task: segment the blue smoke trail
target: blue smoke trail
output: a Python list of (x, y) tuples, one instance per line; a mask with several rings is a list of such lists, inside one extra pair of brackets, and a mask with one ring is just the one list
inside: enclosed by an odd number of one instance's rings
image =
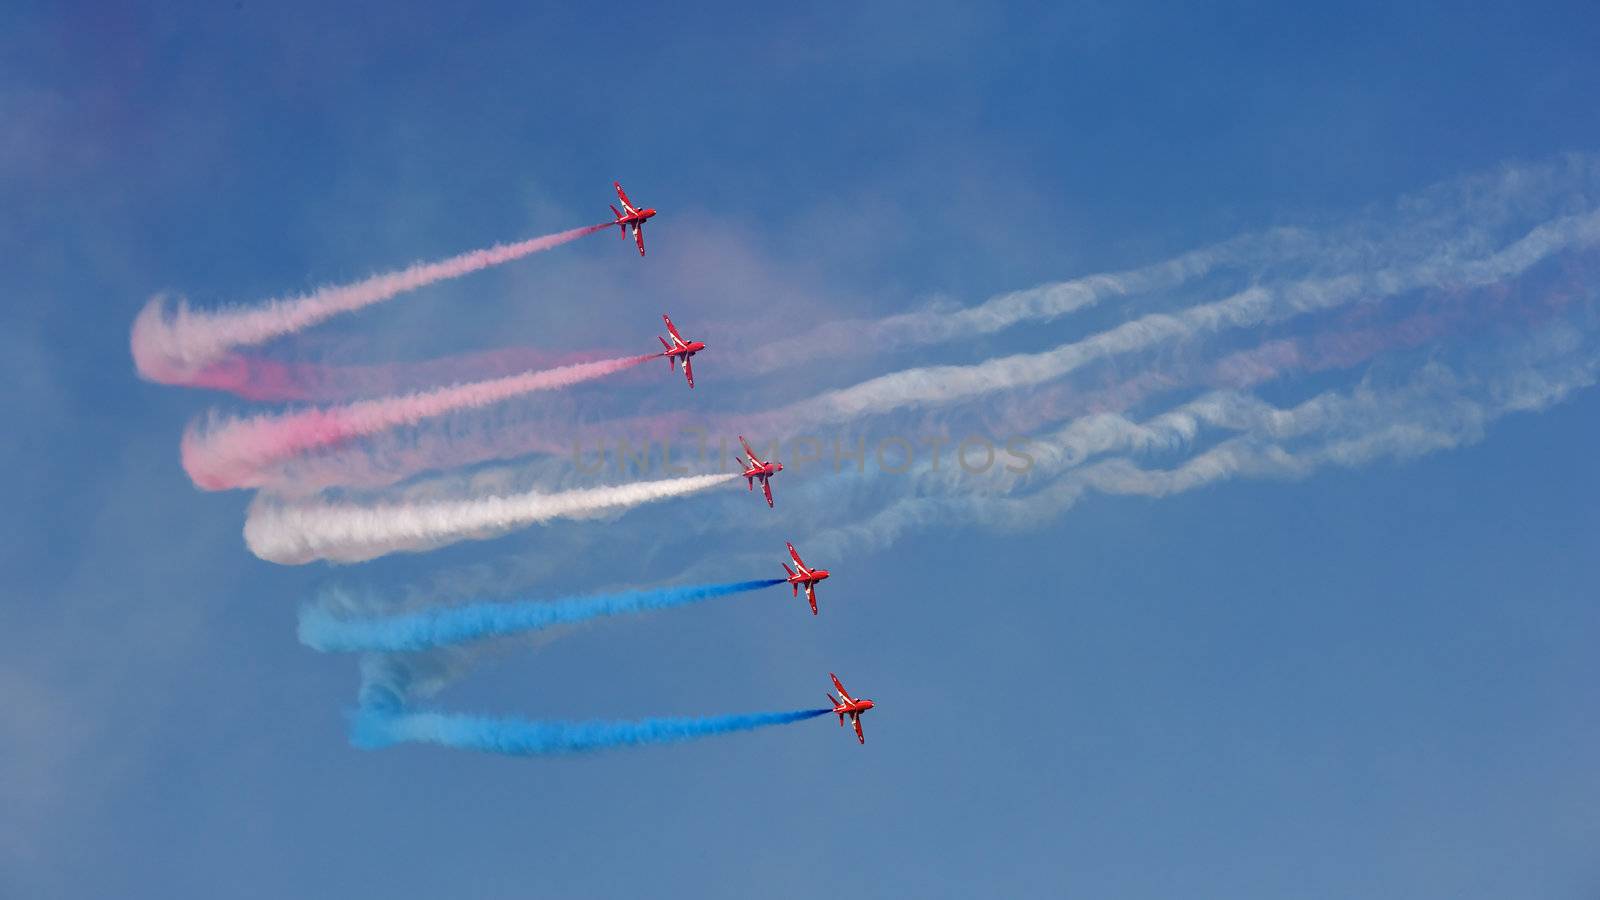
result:
[(522, 756), (581, 752), (615, 747), (674, 742), (801, 721), (833, 712), (827, 708), (695, 718), (659, 718), (630, 721), (591, 720), (571, 722), (506, 719), (427, 712), (408, 712), (369, 707), (357, 711), (352, 723), (351, 744), (364, 749), (374, 749), (404, 742), (430, 743), (453, 748)]
[(303, 644), (322, 651), (418, 651), (495, 636), (535, 630), (607, 616), (679, 606), (723, 596), (760, 589), (784, 583), (784, 579), (766, 579), (740, 582), (625, 592), (607, 595), (570, 597), (556, 600), (501, 603), (478, 603), (430, 609), (403, 615), (364, 619), (341, 618), (318, 606), (301, 610), (298, 635)]

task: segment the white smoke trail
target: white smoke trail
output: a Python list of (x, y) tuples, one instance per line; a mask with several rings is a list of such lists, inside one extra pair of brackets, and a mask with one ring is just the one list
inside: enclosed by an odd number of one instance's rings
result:
[(1483, 258), (1462, 260), (1440, 255), (1413, 267), (1293, 283), (1282, 288), (1254, 287), (1221, 301), (1198, 305), (1174, 314), (1150, 314), (1098, 334), (1042, 352), (994, 358), (977, 364), (923, 367), (904, 370), (819, 395), (772, 414), (774, 419), (800, 428), (846, 421), (908, 407), (949, 403), (1054, 380), (1094, 360), (1151, 347), (1159, 343), (1183, 340), (1229, 327), (1253, 326), (1329, 309), (1360, 300), (1374, 301), (1408, 291), (1449, 286), (1473, 287), (1518, 275), (1558, 251), (1600, 244), (1600, 211), (1559, 218), (1541, 225), (1513, 243)]
[[(1007, 529), (1037, 527), (1066, 512), (1088, 493), (1165, 497), (1237, 477), (1300, 479), (1328, 466), (1353, 468), (1384, 458), (1407, 459), (1479, 441), (1490, 422), (1512, 413), (1541, 410), (1600, 380), (1600, 351), (1584, 331), (1562, 321), (1543, 328), (1527, 343), (1497, 358), (1486, 376), (1479, 366), (1453, 368), (1437, 362), (1425, 364), (1405, 386), (1387, 390), (1363, 383), (1348, 391), (1328, 391), (1289, 408), (1277, 408), (1252, 395), (1233, 391), (1213, 392), (1140, 422), (1115, 413), (1077, 418), (1031, 447), (1035, 464), (1027, 476), (1007, 484), (976, 482), (953, 469), (901, 479), (904, 494), (860, 521), (805, 538), (822, 555), (832, 556), (890, 545), (911, 531), (953, 521)], [(1142, 468), (1136, 460), (1142, 455), (1183, 452), (1210, 430), (1235, 433), (1168, 469)]]
[[(780, 342), (758, 347), (746, 353), (728, 352), (731, 366), (766, 373), (789, 365), (813, 362), (820, 353), (888, 351), (996, 333), (1021, 323), (1044, 323), (1096, 305), (1103, 301), (1175, 288), (1227, 266), (1245, 265), (1258, 266), (1305, 254), (1317, 243), (1303, 230), (1283, 228), (1260, 235), (1246, 235), (1144, 267), (1092, 275), (999, 294), (971, 307), (926, 309), (869, 320), (850, 320), (825, 323), (802, 335), (788, 335)], [(794, 345), (807, 347), (806, 354), (795, 354)]]
[[(1371, 211), (1365, 220), (1320, 232), (1304, 228), (1281, 228), (1240, 236), (1140, 268), (1096, 274), (1000, 294), (967, 308), (933, 307), (881, 318), (830, 322), (747, 352), (723, 351), (733, 364), (759, 372), (812, 362), (820, 354), (889, 351), (993, 334), (1021, 324), (1043, 324), (1108, 300), (1171, 290), (1225, 268), (1242, 268), (1253, 282), (1279, 280), (1267, 276), (1268, 271), (1302, 261), (1326, 279), (1331, 273), (1404, 268), (1427, 256), (1481, 254), (1494, 240), (1493, 235), (1517, 222), (1593, 206), (1600, 201), (1600, 157), (1574, 154), (1547, 163), (1506, 166), (1497, 171), (1447, 182), (1401, 198), (1391, 210)], [(809, 348), (805, 355), (792, 352), (796, 344)]]
[(249, 509), (244, 530), (246, 544), (259, 558), (283, 564), (301, 564), (320, 559), (353, 562), (401, 551), (423, 551), (467, 539), (486, 539), (520, 528), (558, 518), (576, 518), (621, 511), (644, 503), (691, 494), (732, 481), (737, 474), (702, 475), (552, 493), (539, 491), (456, 500), (364, 504), (316, 499), (284, 502), (259, 495)]
[(234, 348), (260, 344), (310, 327), (342, 313), (351, 312), (441, 280), (453, 278), (559, 246), (608, 226), (595, 225), (469, 252), (441, 261), (416, 264), (402, 270), (380, 274), (352, 284), (324, 287), (305, 295), (272, 300), (255, 307), (226, 307), (209, 311), (191, 310), (182, 300), (169, 312), (163, 298), (151, 298), (135, 320), (130, 344), (138, 372), (147, 380), (180, 385)]

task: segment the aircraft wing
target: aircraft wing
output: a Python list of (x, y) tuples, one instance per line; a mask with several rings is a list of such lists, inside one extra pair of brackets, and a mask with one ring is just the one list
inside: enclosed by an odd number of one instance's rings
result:
[(769, 479), (762, 479), (764, 495), (769, 508), (773, 508), (774, 505), (772, 492)]
[(806, 586), (806, 591), (809, 603), (814, 616), (818, 615), (818, 611), (814, 584), (808, 582)]
[(847, 704), (854, 701), (845, 690), (836, 675), (830, 672), (830, 676), (836, 689)]
[(802, 571), (806, 571), (804, 564), (791, 542), (786, 542), (787, 549), (796, 566)]
[(864, 737), (859, 714), (852, 717), (855, 732), (858, 738), (858, 742), (864, 745)]
[(614, 187), (624, 210), (629, 214), (634, 214), (639, 211), (632, 206), (625, 193), (621, 187), (619, 182), (614, 182)]
[(636, 222), (633, 228), (636, 243), (642, 257), (645, 255), (645, 250), (642, 232), (642, 226)]
[(694, 388), (694, 379), (692, 369), (692, 358), (686, 355), (683, 360), (684, 372), (689, 388)]
[(757, 458), (747, 441), (741, 434), (738, 439), (747, 457), (750, 461), (752, 465), (763, 462)]
[(673, 339), (674, 343), (680, 346), (687, 344), (677, 330), (667, 314), (663, 314), (663, 318), (666, 328)]

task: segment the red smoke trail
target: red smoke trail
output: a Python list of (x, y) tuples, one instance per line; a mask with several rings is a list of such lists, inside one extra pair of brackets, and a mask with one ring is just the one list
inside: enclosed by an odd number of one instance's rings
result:
[(274, 468), (295, 455), (461, 410), (479, 408), (534, 392), (558, 389), (621, 371), (659, 357), (655, 353), (573, 365), (330, 408), (228, 420), (206, 428), (189, 427), (182, 441), (182, 462), (195, 485), (210, 490), (264, 486)]

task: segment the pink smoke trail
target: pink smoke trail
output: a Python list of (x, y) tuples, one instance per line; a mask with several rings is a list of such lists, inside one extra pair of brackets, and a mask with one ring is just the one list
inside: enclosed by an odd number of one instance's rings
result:
[(187, 386), (224, 391), (247, 400), (262, 402), (312, 401), (339, 402), (437, 385), (490, 379), (540, 369), (589, 362), (612, 354), (589, 352), (556, 353), (533, 348), (515, 347), (448, 356), (424, 361), (362, 365), (336, 365), (307, 362), (286, 362), (263, 357), (232, 353), (194, 373), (184, 382)]
[(301, 296), (271, 300), (257, 307), (226, 307), (211, 311), (194, 311), (181, 301), (169, 312), (163, 297), (152, 298), (136, 318), (131, 335), (131, 350), (140, 375), (150, 381), (185, 385), (194, 373), (221, 359), (231, 348), (260, 344), (316, 325), (334, 316), (388, 300), (401, 293), (517, 259), (561, 245), (610, 226), (598, 224), (470, 252), (441, 261), (416, 264), (402, 270), (382, 274), (351, 284), (325, 287)]
[(274, 466), (295, 455), (461, 410), (476, 409), (529, 393), (559, 389), (619, 372), (659, 357), (656, 353), (579, 364), (335, 407), (227, 420), (205, 427), (190, 426), (182, 441), (182, 462), (195, 485), (208, 490), (265, 486)]

